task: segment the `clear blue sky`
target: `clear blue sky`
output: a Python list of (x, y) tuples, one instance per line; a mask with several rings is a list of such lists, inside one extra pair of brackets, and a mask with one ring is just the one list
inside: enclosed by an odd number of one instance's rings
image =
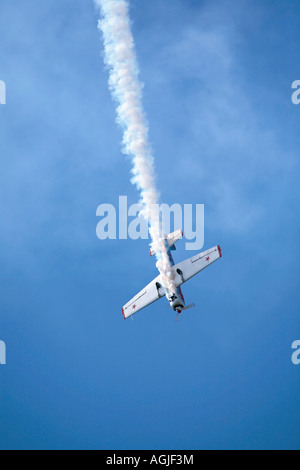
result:
[[(299, 312), (299, 181), (300, 107), (291, 103), (291, 83), (299, 78), (300, 5), (296, 0), (239, 1), (131, 0), (131, 17), (144, 90), (144, 103), (150, 126), (150, 138), (155, 151), (157, 180), (163, 203), (205, 203), (205, 249), (220, 243), (225, 257), (183, 287), (187, 302), (196, 302), (196, 308), (185, 312), (180, 323), (173, 322), (174, 314), (162, 300), (126, 322), (121, 315), (121, 306), (157, 274), (145, 241), (99, 241), (96, 236), (96, 207), (103, 203), (117, 203), (119, 195), (126, 195), (133, 204), (139, 197), (129, 181), (130, 163), (120, 152), (121, 133), (115, 122), (115, 108), (109, 93), (101, 55), (102, 47), (93, 0), (22, 1), (0, 3), (0, 79), (7, 83), (7, 104), (0, 107), (0, 219), (0, 337), (7, 345), (7, 366), (0, 366), (0, 448), (161, 449), (300, 448), (299, 368), (291, 363), (291, 343), (300, 337)], [(178, 244), (177, 261), (193, 255)]]

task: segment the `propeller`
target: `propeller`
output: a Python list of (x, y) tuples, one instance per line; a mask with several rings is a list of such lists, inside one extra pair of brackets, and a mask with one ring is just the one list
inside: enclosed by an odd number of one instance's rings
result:
[(191, 304), (190, 304), (182, 309), (180, 313), (177, 313), (177, 314), (174, 321), (176, 322), (179, 321), (179, 317), (181, 312), (189, 309), (195, 307), (195, 304), (193, 303)]
[(193, 303), (191, 304), (190, 304), (182, 309), (182, 311), (188, 310), (189, 309), (195, 307), (195, 304)]

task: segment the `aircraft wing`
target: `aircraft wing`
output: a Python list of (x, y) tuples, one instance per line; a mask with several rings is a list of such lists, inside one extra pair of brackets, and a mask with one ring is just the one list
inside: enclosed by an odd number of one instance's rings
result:
[(165, 295), (165, 292), (161, 285), (160, 274), (152, 281), (133, 298), (122, 308), (122, 312), (124, 319), (125, 319), (141, 310)]
[(191, 278), (210, 265), (222, 256), (221, 252), (221, 248), (219, 246), (215, 246), (215, 247), (203, 252), (198, 254), (175, 265), (173, 269), (175, 270), (176, 274), (175, 282), (177, 287), (178, 287)]

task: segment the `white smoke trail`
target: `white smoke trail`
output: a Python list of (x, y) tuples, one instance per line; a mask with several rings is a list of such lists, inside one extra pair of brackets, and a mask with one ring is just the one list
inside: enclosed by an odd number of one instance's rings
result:
[(105, 61), (110, 71), (109, 82), (110, 89), (114, 98), (118, 102), (117, 113), (117, 120), (124, 130), (123, 142), (124, 146), (123, 152), (132, 156), (133, 167), (132, 171), (133, 175), (132, 182), (137, 185), (141, 195), (141, 202), (143, 206), (141, 213), (149, 223), (149, 230), (152, 241), (152, 247), (158, 255), (157, 266), (160, 272), (163, 286), (171, 292), (175, 292), (174, 276), (163, 240), (161, 238), (161, 230), (159, 212), (152, 209), (158, 204), (159, 196), (156, 186), (154, 172), (154, 161), (148, 138), (148, 128), (142, 105), (142, 86), (139, 80), (137, 63), (133, 38), (130, 25), (128, 0), (95, 0), (96, 5), (100, 8), (103, 20), (99, 20), (98, 27), (102, 32), (104, 41)]

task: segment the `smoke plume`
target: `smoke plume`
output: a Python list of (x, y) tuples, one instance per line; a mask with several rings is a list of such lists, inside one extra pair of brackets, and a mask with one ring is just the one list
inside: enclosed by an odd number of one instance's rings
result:
[(160, 272), (163, 286), (173, 293), (175, 289), (174, 279), (167, 252), (162, 237), (159, 212), (152, 209), (159, 204), (159, 194), (157, 190), (154, 171), (154, 160), (148, 137), (148, 126), (142, 104), (142, 85), (140, 81), (134, 43), (130, 25), (129, 9), (127, 0), (95, 0), (96, 5), (100, 8), (102, 18), (98, 24), (98, 28), (102, 31), (104, 43), (105, 62), (109, 70), (109, 87), (113, 97), (117, 103), (117, 121), (123, 129), (123, 152), (131, 156), (133, 165), (132, 172), (133, 176), (131, 181), (136, 185), (140, 193), (143, 208), (141, 212), (149, 224), (149, 230), (152, 241), (151, 245), (158, 257), (157, 266)]

